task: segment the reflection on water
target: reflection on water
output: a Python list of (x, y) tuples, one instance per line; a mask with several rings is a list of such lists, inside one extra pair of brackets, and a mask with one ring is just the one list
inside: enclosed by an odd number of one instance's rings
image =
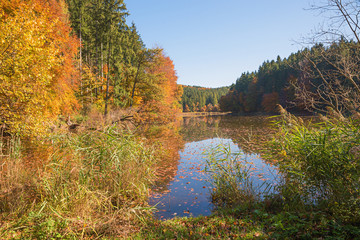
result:
[(203, 140), (205, 141), (186, 143), (184, 149), (180, 153), (180, 159), (177, 174), (174, 179), (162, 193), (158, 191), (150, 200), (150, 204), (154, 205), (158, 203), (157, 207), (159, 211), (156, 215), (162, 218), (170, 218), (176, 216), (190, 216), (188, 215), (196, 216), (201, 214), (204, 215), (209, 215), (211, 212), (212, 205), (209, 201), (209, 189), (208, 191), (209, 184), (205, 181), (204, 164), (203, 165), (204, 157), (203, 153), (205, 148), (212, 144), (212, 140)]
[(185, 118), (183, 119), (181, 131), (184, 141), (188, 142), (201, 140), (218, 137), (223, 138), (231, 138), (236, 143), (237, 143), (242, 150), (247, 153), (258, 153), (261, 151), (261, 147), (260, 143), (268, 140), (273, 131), (271, 127), (271, 122), (275, 119), (264, 116), (214, 116), (212, 117), (207, 117)]
[(205, 163), (207, 157), (206, 152), (220, 144), (229, 146), (233, 153), (240, 152), (243, 154), (243, 158), (251, 167), (253, 174), (252, 178), (254, 187), (259, 186), (265, 187), (264, 180), (274, 183), (276, 179), (276, 171), (274, 167), (264, 162), (257, 151), (257, 142), (265, 140), (269, 135), (269, 122), (266, 118), (256, 117), (213, 116), (213, 117), (184, 118), (180, 132), (183, 139), (186, 143), (183, 149), (179, 151), (179, 159), (174, 159), (160, 164), (159, 171), (159, 179), (157, 183), (153, 188), (152, 195), (149, 201), (150, 205), (156, 205), (159, 211), (155, 215), (162, 219), (167, 219), (176, 216), (188, 216), (209, 215), (213, 207), (210, 198), (210, 194), (211, 186), (206, 180), (208, 176), (204, 171)]

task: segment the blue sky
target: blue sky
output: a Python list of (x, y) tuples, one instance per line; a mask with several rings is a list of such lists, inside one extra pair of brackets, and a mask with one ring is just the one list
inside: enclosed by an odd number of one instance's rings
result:
[(125, 0), (130, 15), (127, 20), (135, 23), (144, 42), (148, 48), (159, 46), (163, 48), (173, 61), (179, 78), (178, 83), (188, 85), (195, 85), (209, 87), (230, 86), (243, 72), (256, 70), (264, 61), (275, 59), (279, 55), (283, 58), (302, 48), (301, 44), (295, 43), (308, 36), (322, 20), (315, 12), (304, 10), (310, 7), (310, 0), (206, 0)]

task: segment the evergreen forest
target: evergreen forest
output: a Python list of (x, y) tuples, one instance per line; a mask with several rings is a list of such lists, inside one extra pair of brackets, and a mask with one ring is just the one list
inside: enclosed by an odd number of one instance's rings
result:
[[(229, 92), (219, 100), (221, 111), (231, 111), (237, 113), (248, 113), (261, 112), (274, 113), (278, 112), (277, 104), (291, 112), (303, 113), (310, 112), (324, 112), (327, 106), (349, 113), (356, 108), (346, 100), (350, 93), (347, 89), (352, 87), (352, 81), (346, 79), (350, 73), (337, 69), (331, 61), (335, 61), (339, 62), (344, 61), (348, 58), (359, 59), (359, 53), (355, 42), (346, 40), (343, 38), (338, 41), (334, 42), (329, 45), (317, 44), (310, 48), (306, 48), (290, 55), (289, 57), (282, 59), (278, 56), (276, 60), (266, 61), (261, 65), (257, 71), (243, 73), (230, 88)], [(336, 76), (341, 78), (347, 84), (333, 83), (327, 86), (323, 83)]]
[(183, 112), (219, 112), (219, 99), (227, 93), (229, 89), (228, 87), (212, 88), (207, 88), (196, 86), (187, 86), (183, 85), (183, 94), (181, 100)]

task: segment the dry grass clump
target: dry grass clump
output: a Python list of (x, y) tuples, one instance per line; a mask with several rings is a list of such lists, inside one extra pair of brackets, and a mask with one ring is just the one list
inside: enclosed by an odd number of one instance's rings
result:
[(107, 236), (125, 236), (132, 231), (132, 223), (138, 221), (149, 212), (146, 207), (146, 198), (148, 194), (148, 187), (153, 178), (154, 150), (146, 146), (138, 139), (132, 135), (116, 127), (104, 127), (103, 131), (85, 131), (78, 134), (67, 133), (55, 135), (45, 143), (40, 144), (28, 143), (12, 140), (13, 144), (11, 152), (0, 159), (0, 239), (74, 239)]

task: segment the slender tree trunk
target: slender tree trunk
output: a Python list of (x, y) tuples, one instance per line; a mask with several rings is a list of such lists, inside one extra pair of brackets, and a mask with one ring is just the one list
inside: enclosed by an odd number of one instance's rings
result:
[[(98, 45), (96, 45), (96, 67), (99, 68), (99, 56)], [(98, 95), (98, 87), (96, 86), (96, 82), (94, 83), (95, 85), (95, 99), (97, 99)], [(101, 77), (100, 76), (100, 71), (98, 70), (96, 74), (97, 78)]]
[(80, 59), (79, 63), (80, 77), (80, 93), (82, 96), (82, 17), (81, 10), (82, 10), (80, 6), (80, 15), (79, 13), (80, 27), (79, 37), (80, 45), (80, 50), (79, 55)]
[(141, 60), (140, 59), (138, 64), (137, 71), (134, 81), (134, 85), (133, 86), (130, 105), (131, 108), (133, 104), (135, 91), (138, 77), (141, 64)]
[(110, 79), (109, 74), (110, 76), (110, 63), (111, 47), (111, 41), (110, 39), (108, 46), (109, 47), (108, 51), (107, 68), (108, 72), (107, 73), (106, 90), (105, 105), (105, 109), (104, 116), (106, 117), (108, 112), (108, 108), (109, 94)]
[[(101, 39), (101, 82), (102, 83), (104, 77), (103, 66), (103, 43)], [(102, 84), (101, 84), (100, 89), (101, 93), (102, 91)]]

